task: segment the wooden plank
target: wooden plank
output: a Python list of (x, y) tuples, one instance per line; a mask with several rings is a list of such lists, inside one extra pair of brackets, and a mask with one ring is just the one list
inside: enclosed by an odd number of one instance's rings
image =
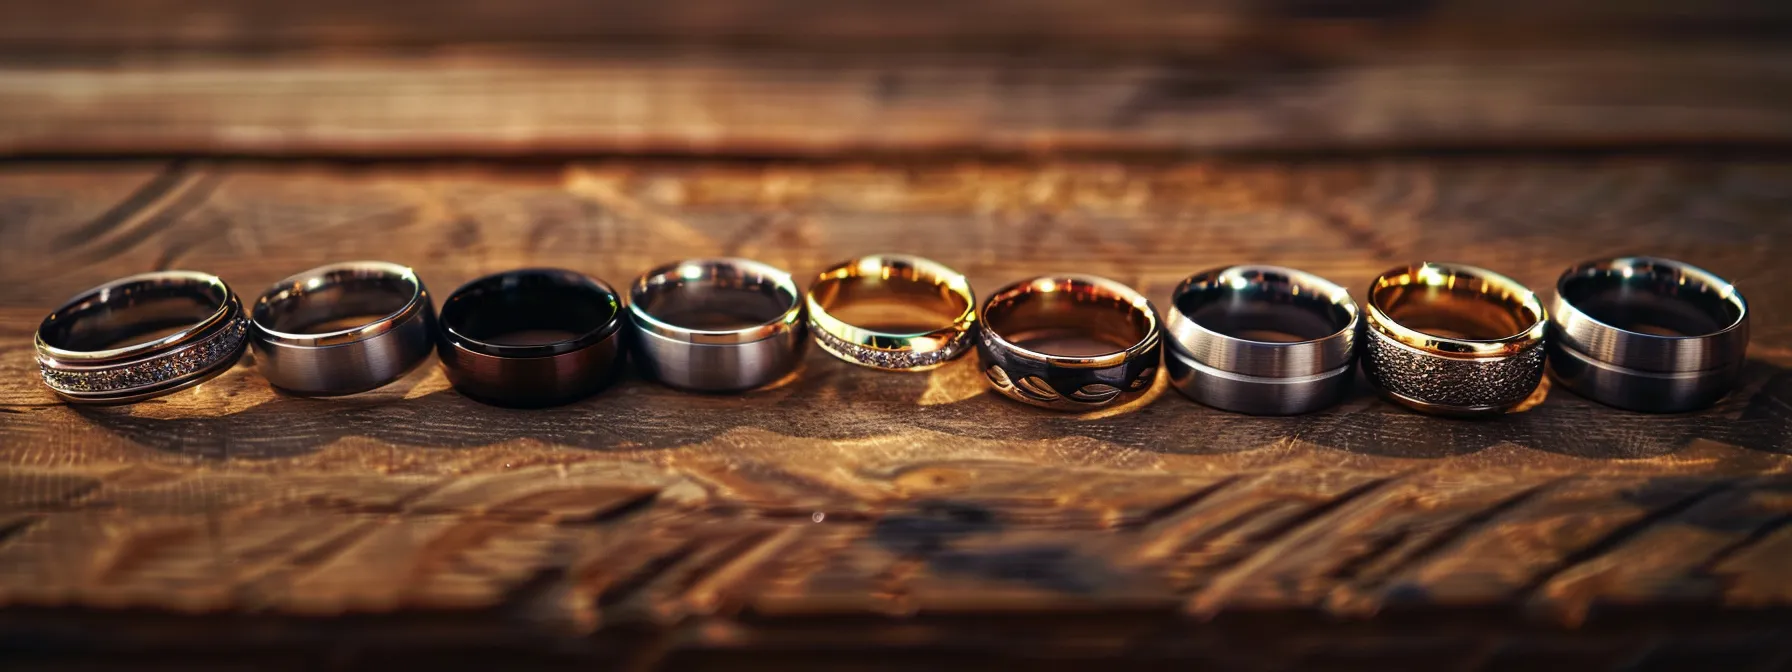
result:
[[(962, 651), (985, 663), (1035, 655), (1139, 656), (1245, 665), (1503, 665), (1554, 657), (1584, 665), (1698, 658), (1768, 664), (1784, 653), (1788, 442), (1792, 412), (1792, 306), (1778, 230), (1792, 163), (1675, 156), (1612, 156), (1011, 163), (609, 162), (514, 166), (356, 165), (235, 162), (15, 165), (0, 171), (0, 259), (0, 633), (98, 657), (156, 642), (171, 656), (205, 647), (221, 660), (291, 647), (359, 660), (370, 651), (533, 650), (683, 667), (733, 653)], [(633, 378), (587, 401), (537, 412), (489, 408), (458, 397), (433, 363), (385, 389), (335, 400), (277, 396), (248, 363), (196, 389), (127, 408), (68, 408), (36, 382), (28, 335), (56, 299), (122, 273), (179, 265), (218, 272), (246, 295), (291, 272), (339, 258), (382, 257), (414, 265), (439, 294), (480, 273), (533, 264), (589, 270), (615, 283), (666, 259), (725, 254), (752, 256), (808, 276), (837, 259), (891, 248), (925, 254), (962, 269), (983, 292), (1015, 278), (1067, 268), (1113, 276), (1163, 302), (1178, 279), (1200, 269), (1248, 259), (1300, 266), (1358, 289), (1383, 268), (1426, 257), (1488, 265), (1540, 289), (1571, 262), (1627, 251), (1646, 239), (1654, 252), (1699, 263), (1733, 279), (1754, 307), (1752, 359), (1741, 389), (1709, 411), (1667, 417), (1620, 413), (1553, 389), (1533, 408), (1484, 423), (1417, 416), (1360, 393), (1336, 409), (1296, 418), (1247, 418), (1202, 408), (1159, 386), (1142, 402), (1092, 417), (1039, 413), (992, 396), (969, 360), (916, 376), (878, 374), (811, 353), (798, 375), (773, 388), (737, 396), (689, 395)]]

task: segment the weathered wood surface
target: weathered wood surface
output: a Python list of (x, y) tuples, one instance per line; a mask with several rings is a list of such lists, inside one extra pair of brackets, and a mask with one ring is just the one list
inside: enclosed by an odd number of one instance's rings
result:
[[(1792, 163), (1667, 156), (1241, 160), (1182, 163), (598, 163), (479, 166), (240, 163), (13, 163), (0, 171), (0, 654), (20, 661), (128, 664), (154, 659), (362, 666), (412, 662), (699, 667), (741, 659), (787, 666), (929, 664), (974, 667), (1053, 657), (1121, 656), (1271, 669), (1304, 665), (1465, 667), (1658, 665), (1777, 670), (1792, 660), (1792, 449), (1792, 291), (1787, 291)], [(250, 296), (281, 276), (332, 260), (375, 257), (413, 265), (440, 295), (478, 274), (525, 265), (566, 265), (621, 283), (654, 264), (692, 255), (748, 255), (806, 275), (847, 256), (894, 249), (958, 266), (983, 291), (1028, 274), (1066, 269), (1117, 277), (1161, 302), (1184, 275), (1244, 260), (1295, 265), (1359, 289), (1379, 270), (1420, 258), (1484, 264), (1544, 291), (1562, 268), (1585, 258), (1640, 251), (1698, 262), (1736, 281), (1755, 311), (1747, 382), (1713, 410), (1669, 417), (1621, 413), (1557, 391), (1523, 412), (1481, 423), (1422, 417), (1362, 395), (1331, 411), (1283, 420), (1232, 415), (1197, 406), (1162, 386), (1138, 405), (1080, 418), (1037, 411), (993, 396), (969, 360), (921, 375), (878, 374), (812, 352), (800, 374), (778, 388), (737, 396), (688, 395), (634, 379), (580, 404), (534, 412), (491, 409), (454, 394), (433, 362), (393, 386), (351, 398), (318, 400), (276, 395), (247, 363), (196, 390), (120, 409), (59, 405), (35, 379), (29, 335), (42, 314), (66, 296), (120, 274), (172, 267), (211, 270)]]
[(0, 2), (0, 155), (161, 154), (332, 156), (678, 153), (771, 156), (945, 151), (1013, 153), (1224, 150), (1341, 150), (1398, 148), (1792, 143), (1792, 5), (1756, 1), (1581, 2), (1450, 0), (1387, 2), (1249, 2), (1240, 0), (1083, 2), (838, 2), (786, 0), (348, 2), (271, 3), (212, 0)]

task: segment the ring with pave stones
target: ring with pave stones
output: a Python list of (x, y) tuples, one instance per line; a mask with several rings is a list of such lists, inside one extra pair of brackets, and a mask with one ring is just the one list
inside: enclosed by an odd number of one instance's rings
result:
[(992, 386), (1005, 396), (1034, 406), (1063, 411), (1089, 411), (1115, 405), (1144, 393), (1154, 383), (1161, 356), (1162, 331), (1155, 307), (1139, 292), (1117, 281), (1086, 275), (1043, 276), (1013, 284), (993, 294), (983, 306), (977, 346), (980, 365)]
[(976, 321), (975, 298), (965, 276), (939, 263), (914, 256), (886, 254), (855, 258), (822, 272), (806, 294), (808, 321), (818, 346), (842, 360), (877, 369), (895, 371), (920, 371), (935, 368), (969, 350)]
[(1366, 378), (1391, 400), (1421, 412), (1450, 416), (1470, 417), (1498, 415), (1517, 407), (1535, 391), (1544, 374), (1545, 356), (1546, 311), (1536, 295), (1517, 281), (1484, 269), (1460, 264), (1425, 263), (1385, 272), (1371, 284), (1367, 299), (1365, 349), (1360, 362)]
[(35, 347), (43, 380), (58, 396), (74, 404), (126, 404), (164, 395), (202, 383), (234, 366), (244, 351), (247, 327), (240, 301), (221, 279), (201, 272), (163, 271), (125, 277), (81, 293), (47, 316), (36, 332)]
[(251, 339), (259, 371), (277, 388), (300, 395), (346, 395), (374, 389), (399, 378), (425, 360), (434, 347), (435, 314), (428, 290), (410, 267), (379, 261), (353, 261), (322, 266), (284, 279), (266, 290), (251, 309)]

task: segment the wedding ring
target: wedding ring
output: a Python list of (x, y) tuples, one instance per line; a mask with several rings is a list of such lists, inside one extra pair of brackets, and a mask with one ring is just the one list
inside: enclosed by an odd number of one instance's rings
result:
[(460, 287), (444, 301), (440, 316), (441, 331), (437, 349), (448, 379), (458, 392), (472, 399), (499, 406), (538, 407), (568, 403), (596, 393), (614, 381), (625, 354), (617, 334), (621, 324), (621, 299), (607, 283), (580, 273), (558, 269), (520, 269), (481, 277)]
[(74, 404), (121, 404), (161, 396), (202, 383), (235, 365), (245, 348), (247, 325), (240, 302), (223, 280), (208, 274), (186, 271), (163, 271), (125, 277), (80, 293), (46, 317), (35, 332), (34, 345), (43, 381), (56, 395)]
[(1673, 260), (1644, 257), (1626, 257), (1584, 263), (1568, 269), (1558, 281), (1550, 316), (1550, 367), (1558, 381), (1578, 394), (1614, 407), (1647, 412), (1684, 412), (1715, 403), (1734, 386), (1742, 371), (1748, 339), (1748, 308), (1742, 296), (1728, 281), (1700, 268)]
[(295, 394), (324, 396), (353, 394), (377, 388), (399, 378), (427, 357), (433, 343), (434, 313), (426, 287), (410, 268), (380, 261), (356, 261), (321, 266), (284, 279), (266, 290), (253, 306), (251, 339), (260, 372), (276, 387)]
[(1116, 404), (1146, 391), (1155, 379), (1161, 346), (1161, 330), (1154, 306), (1142, 295), (1124, 284), (1091, 275), (1044, 276), (1011, 285), (993, 294), (983, 306), (977, 346), (981, 368), (995, 389), (1010, 398), (1039, 407), (1069, 411), (1088, 411)]
[(1248, 265), (1211, 270), (1189, 277), (1176, 288), (1165, 323), (1171, 339), (1165, 354), (1165, 366), (1173, 385), (1192, 400), (1224, 410), (1259, 415), (1284, 415), (1311, 412), (1334, 404), (1346, 397), (1352, 386), (1360, 321), (1358, 307), (1344, 288), (1311, 274), (1284, 267)]
[(964, 275), (931, 260), (905, 255), (876, 255), (853, 259), (822, 272), (806, 294), (808, 320), (818, 344), (829, 353), (844, 360), (877, 369), (897, 371), (919, 371), (934, 368), (968, 350), (976, 320), (974, 296)]
[(632, 340), (638, 366), (649, 376), (677, 388), (707, 392), (739, 391), (759, 387), (787, 376), (800, 363), (807, 337), (800, 291), (787, 273), (769, 265), (745, 259), (699, 259), (682, 261), (655, 268), (637, 279), (631, 288), (629, 306)]
[(1424, 413), (1455, 416), (1482, 416), (1503, 413), (1524, 401), (1540, 383), (1544, 367), (1545, 311), (1539, 299), (1527, 288), (1505, 276), (1468, 265), (1427, 263), (1391, 270), (1378, 277), (1370, 287), (1366, 310), (1367, 335), (1362, 367), (1367, 378), (1392, 400)]

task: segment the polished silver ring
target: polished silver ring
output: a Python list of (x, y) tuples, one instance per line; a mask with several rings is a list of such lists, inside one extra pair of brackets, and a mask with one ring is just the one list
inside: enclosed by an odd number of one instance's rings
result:
[(676, 388), (707, 392), (727, 392), (757, 388), (785, 377), (800, 363), (807, 339), (802, 295), (788, 273), (769, 265), (745, 259), (723, 258), (686, 260), (653, 269), (633, 282), (628, 309), (636, 361), (645, 374)]
[(41, 322), (33, 341), (43, 381), (55, 394), (71, 403), (120, 404), (161, 396), (202, 383), (235, 365), (245, 348), (247, 325), (239, 299), (219, 277), (188, 271), (163, 271), (125, 277), (85, 291), (60, 306)]
[(260, 372), (276, 387), (295, 394), (324, 396), (352, 394), (378, 388), (400, 377), (426, 359), (432, 348), (436, 317), (427, 289), (411, 268), (381, 261), (355, 261), (321, 266), (284, 279), (262, 294), (251, 311), (252, 342)]
[(1257, 415), (1285, 415), (1312, 412), (1340, 402), (1351, 390), (1361, 320), (1357, 306), (1344, 288), (1312, 274), (1278, 266), (1245, 265), (1216, 269), (1190, 276), (1175, 289), (1165, 325), (1172, 338), (1164, 364), (1174, 387), (1195, 401), (1224, 410)]
[(1610, 406), (1646, 412), (1683, 412), (1711, 405), (1734, 387), (1744, 363), (1748, 338), (1748, 307), (1733, 284), (1705, 270), (1678, 261), (1646, 257), (1624, 257), (1583, 263), (1569, 269), (1559, 278), (1550, 316), (1550, 367), (1556, 379), (1575, 392)]

